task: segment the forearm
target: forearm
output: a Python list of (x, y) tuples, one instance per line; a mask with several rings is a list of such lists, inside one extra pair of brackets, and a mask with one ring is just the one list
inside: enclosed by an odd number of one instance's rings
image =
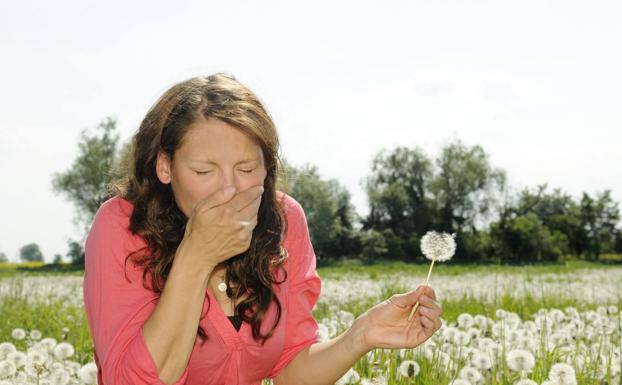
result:
[(362, 344), (364, 331), (362, 319), (357, 319), (350, 329), (331, 340), (314, 344), (307, 349), (300, 352), (279, 375), (275, 380), (275, 385), (299, 384), (304, 385), (332, 385), (341, 377), (364, 355), (370, 350)]
[(146, 344), (157, 368), (160, 379), (167, 384), (171, 384), (178, 380), (183, 373), (188, 363), (195, 341), (209, 276), (211, 273), (211, 269), (200, 270), (188, 263), (184, 263), (183, 254), (179, 254), (175, 258), (165, 285), (156, 308), (143, 326), (143, 332)]

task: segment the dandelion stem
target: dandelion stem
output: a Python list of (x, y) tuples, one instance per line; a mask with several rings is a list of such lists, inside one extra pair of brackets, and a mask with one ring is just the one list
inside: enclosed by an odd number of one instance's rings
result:
[[(434, 264), (435, 260), (435, 257), (433, 257), (432, 260), (432, 262), (430, 266), (426, 280), (424, 285), (427, 286), (429, 281)], [(414, 314), (419, 305), (419, 304), (418, 300), (417, 302), (413, 308), (412, 309), (408, 318), (408, 321), (411, 321)]]

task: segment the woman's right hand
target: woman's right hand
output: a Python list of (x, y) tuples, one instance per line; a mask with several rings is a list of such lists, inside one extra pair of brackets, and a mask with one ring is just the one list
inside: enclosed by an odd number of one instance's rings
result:
[(178, 249), (177, 254), (181, 253), (199, 268), (205, 268), (211, 271), (219, 264), (248, 249), (252, 239), (252, 233), (257, 223), (257, 216), (264, 188), (262, 184), (234, 194), (235, 189), (231, 187), (219, 190), (210, 195), (196, 204), (188, 220), (183, 238)]

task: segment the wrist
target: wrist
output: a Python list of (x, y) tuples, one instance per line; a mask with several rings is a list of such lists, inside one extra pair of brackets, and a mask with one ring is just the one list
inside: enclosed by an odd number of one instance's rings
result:
[(367, 331), (368, 327), (366, 314), (363, 314), (355, 320), (350, 328), (347, 332), (347, 336), (349, 343), (349, 349), (354, 352), (359, 356), (363, 356), (373, 349), (373, 346), (369, 346), (366, 336), (368, 335)]

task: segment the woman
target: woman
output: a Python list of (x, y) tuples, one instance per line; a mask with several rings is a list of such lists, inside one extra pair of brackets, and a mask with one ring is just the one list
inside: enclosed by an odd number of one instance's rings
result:
[[(318, 325), (311, 313), (321, 290), (303, 208), (291, 197), (275, 189), (279, 173), (277, 133), (272, 120), (256, 96), (232, 76), (217, 74), (206, 77), (196, 77), (172, 86), (149, 110), (133, 140), (125, 177), (115, 185), (115, 195), (100, 206), (85, 243), (84, 299), (87, 317), (94, 342), (99, 384), (113, 385), (136, 384), (260, 384), (263, 378), (272, 378), (275, 384), (332, 384), (370, 349), (415, 347), (430, 337), (440, 326), (441, 311), (431, 287), (422, 287), (405, 294), (395, 295), (359, 316), (348, 331), (329, 341), (317, 342)], [(407, 319), (414, 303), (421, 302), (411, 322)]]

